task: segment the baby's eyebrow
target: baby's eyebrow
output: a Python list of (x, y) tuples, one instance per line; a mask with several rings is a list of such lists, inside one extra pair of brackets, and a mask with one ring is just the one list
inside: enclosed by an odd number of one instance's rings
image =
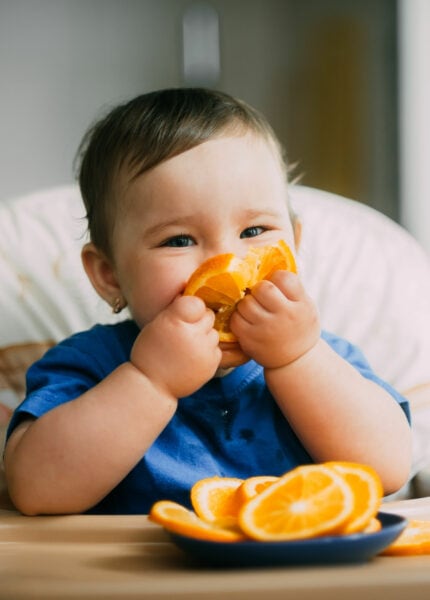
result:
[(163, 220), (149, 227), (145, 231), (145, 235), (154, 235), (170, 227), (184, 227), (190, 224), (196, 220), (196, 216), (192, 214), (188, 215), (184, 215), (170, 219)]
[(252, 220), (255, 219), (267, 217), (273, 217), (280, 218), (280, 212), (275, 210), (269, 209), (254, 209), (250, 208), (245, 210), (243, 214), (247, 218)]

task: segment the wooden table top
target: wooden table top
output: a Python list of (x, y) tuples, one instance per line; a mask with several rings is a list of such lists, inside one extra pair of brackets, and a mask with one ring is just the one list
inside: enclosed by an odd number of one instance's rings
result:
[[(24, 517), (12, 511), (2, 510), (0, 514), (0, 600), (91, 599), (119, 599), (123, 600), (148, 598), (156, 600), (245, 599), (343, 600), (384, 599), (430, 599), (430, 556), (392, 557), (378, 556), (366, 563), (343, 565), (260, 568), (209, 568), (200, 566), (174, 545), (163, 529), (149, 521), (146, 516), (92, 516), (84, 515), (41, 517)], [(384, 504), (383, 510), (404, 515), (409, 518), (430, 519), (430, 498)]]

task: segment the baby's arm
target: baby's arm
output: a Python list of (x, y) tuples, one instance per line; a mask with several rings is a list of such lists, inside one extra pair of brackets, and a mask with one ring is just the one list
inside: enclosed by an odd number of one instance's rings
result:
[(351, 365), (336, 353), (320, 336), (319, 318), (313, 302), (306, 294), (297, 276), (291, 273), (276, 272), (270, 282), (262, 282), (239, 304), (237, 314), (233, 315), (231, 326), (245, 352), (265, 367), (266, 382), (280, 408), (307, 450), (316, 462), (331, 460), (346, 460), (370, 464), (380, 473), (386, 494), (396, 491), (408, 480), (411, 457), (411, 431), (403, 411), (386, 390), (364, 377)]
[(104, 380), (78, 398), (55, 408), (36, 420), (23, 422), (11, 435), (5, 450), (5, 467), (10, 495), (17, 508), (26, 514), (82, 512), (94, 505), (116, 486), (135, 465), (168, 423), (176, 411), (177, 399), (193, 392), (213, 376), (221, 359), (217, 334), (213, 328), (214, 316), (198, 298), (189, 297), (177, 299), (141, 331), (134, 345), (129, 362), (122, 364)]

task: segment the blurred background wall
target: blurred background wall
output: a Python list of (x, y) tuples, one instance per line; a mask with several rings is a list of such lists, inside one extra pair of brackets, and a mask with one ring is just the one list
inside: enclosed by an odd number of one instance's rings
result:
[[(400, 75), (410, 71), (404, 61), (414, 27), (406, 27), (413, 5), (428, 15), (430, 0), (253, 0), (213, 0), (204, 3), (191, 0), (0, 0), (0, 200), (42, 188), (73, 181), (73, 158), (85, 129), (112, 105), (140, 93), (163, 87), (206, 83), (245, 99), (265, 113), (285, 146), (290, 162), (298, 163), (294, 173), (306, 184), (339, 193), (369, 204), (397, 220), (403, 220), (430, 247), (430, 217), (423, 228), (423, 213), (430, 201), (427, 166), (419, 192), (412, 190), (403, 171), (410, 169), (401, 150), (408, 122), (404, 111), (415, 113), (398, 85), (413, 85)], [(204, 67), (194, 78), (184, 71), (183, 50), (204, 39), (209, 41), (203, 51), (203, 61), (213, 59), (220, 67), (205, 77)], [(212, 25), (198, 17), (202, 10), (212, 14)], [(420, 194), (420, 206), (408, 196)], [(424, 158), (415, 155), (414, 169)]]

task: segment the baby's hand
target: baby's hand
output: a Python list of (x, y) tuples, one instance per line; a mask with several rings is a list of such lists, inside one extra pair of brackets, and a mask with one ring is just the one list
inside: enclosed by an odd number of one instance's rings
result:
[(175, 398), (187, 396), (197, 390), (213, 376), (220, 363), (221, 354), (217, 332), (213, 329), (214, 313), (206, 308), (202, 300), (196, 297), (186, 296), (177, 298), (142, 329), (132, 349), (130, 361), (156, 385), (164, 389)]
[(286, 271), (276, 271), (270, 281), (265, 280), (258, 283), (246, 297), (238, 303), (237, 308), (231, 317), (230, 324), (231, 329), (237, 337), (244, 352), (263, 366), (267, 368), (275, 368), (288, 365), (304, 354), (315, 345), (320, 336), (320, 328), (318, 312), (313, 301), (306, 293), (297, 275)]

